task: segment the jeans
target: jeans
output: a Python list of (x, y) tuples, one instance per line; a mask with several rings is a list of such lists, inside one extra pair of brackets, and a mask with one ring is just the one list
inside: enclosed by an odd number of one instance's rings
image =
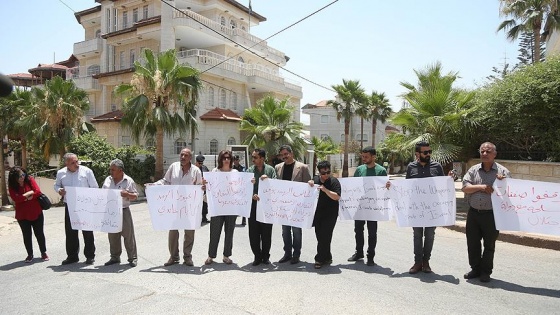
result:
[(414, 249), (414, 257), (415, 263), (421, 263), (424, 261), (429, 261), (430, 259), (434, 241), (436, 227), (413, 227)]
[(368, 237), (368, 243), (367, 256), (369, 259), (373, 259), (375, 255), (375, 250), (377, 242), (377, 228), (378, 226), (377, 221), (371, 221), (355, 220), (355, 227), (356, 253), (363, 256), (364, 238), (364, 227), (367, 221)]
[[(302, 244), (302, 229), (295, 227), (283, 225), (282, 228), (282, 234), (284, 246), (283, 248), (285, 253), (284, 255), (288, 257), (300, 257)], [(293, 239), (291, 238), (293, 233)], [(293, 249), (293, 255), (292, 252), (292, 247)]]

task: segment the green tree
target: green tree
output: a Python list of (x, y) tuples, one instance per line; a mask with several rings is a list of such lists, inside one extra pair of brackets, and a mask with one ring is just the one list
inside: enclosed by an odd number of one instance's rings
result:
[(358, 95), (356, 100), (357, 106), (354, 114), (360, 118), (360, 153), (363, 148), (364, 138), (364, 120), (368, 119), (372, 110), (372, 106), (365, 92)]
[(115, 91), (117, 95), (124, 97), (122, 125), (130, 129), (133, 139), (139, 141), (141, 137), (154, 138), (156, 143), (156, 163), (155, 174), (157, 178), (163, 177), (163, 147), (164, 135), (183, 134), (190, 130), (195, 132), (196, 119), (193, 115), (201, 87), (201, 83), (198, 70), (186, 65), (180, 64), (177, 59), (175, 50), (168, 50), (157, 55), (149, 49), (144, 49), (144, 56), (145, 64), (135, 61), (135, 70), (130, 83), (122, 84), (116, 87)]
[(502, 22), (498, 27), (498, 31), (504, 30), (507, 34), (507, 38), (514, 42), (520, 35), (526, 32), (530, 32), (533, 34), (534, 42), (533, 48), (534, 52), (534, 62), (537, 63), (541, 61), (541, 51), (542, 33), (545, 29), (552, 30), (557, 29), (560, 25), (560, 17), (558, 14), (558, 0), (501, 0), (500, 13), (508, 19)]
[(383, 141), (381, 141), (377, 147), (378, 159), (380, 161), (387, 161), (389, 164), (388, 174), (394, 174), (394, 169), (396, 164), (404, 165), (412, 159), (414, 148), (413, 136), (397, 133), (388, 135)]
[(314, 147), (314, 155), (313, 168), (312, 172), (315, 173), (317, 162), (320, 161), (326, 160), (328, 155), (337, 154), (340, 152), (337, 144), (335, 144), (332, 138), (328, 137), (324, 139), (321, 139), (314, 136), (311, 140)]
[(301, 135), (303, 128), (303, 123), (292, 121), (292, 113), (295, 109), (294, 106), (290, 105), (287, 99), (279, 100), (270, 95), (258, 101), (256, 107), (245, 109), (240, 126), (240, 130), (248, 133), (243, 143), (247, 145), (252, 149), (257, 148), (263, 148), (267, 153), (270, 163), (277, 154), (280, 146), (287, 144), (291, 146), (293, 150), (295, 158), (300, 159), (304, 157), (306, 148), (306, 144)]
[(411, 143), (422, 140), (428, 140), (434, 152), (431, 158), (445, 165), (458, 157), (461, 150), (462, 144), (454, 139), (476, 125), (471, 115), (473, 110), (472, 102), (475, 92), (468, 92), (453, 88), (453, 84), (458, 77), (458, 73), (454, 72), (442, 74), (442, 65), (438, 62), (422, 70), (414, 70), (418, 80), (417, 86), (407, 82), (400, 82), (407, 90), (402, 96), (409, 103), (410, 107), (402, 109), (393, 116), (391, 122), (402, 127), (412, 138)]
[(345, 136), (344, 147), (344, 156), (342, 177), (348, 177), (348, 150), (350, 127), (350, 123), (360, 105), (363, 100), (364, 90), (361, 86), (359, 80), (347, 80), (343, 79), (343, 85), (333, 85), (332, 87), (337, 93), (337, 100), (328, 100), (327, 104), (333, 107), (337, 113), (337, 120), (339, 121), (344, 120), (344, 132)]
[(13, 119), (13, 115), (14, 111), (13, 104), (10, 99), (12, 98), (13, 93), (8, 97), (0, 97), (0, 141), (1, 145), (0, 158), (0, 168), (1, 172), (0, 177), (0, 192), (2, 196), (1, 205), (8, 205), (9, 203), (8, 195), (7, 190), (7, 183), (5, 173), (6, 172), (5, 165), (4, 143), (4, 139), (8, 132), (8, 127)]
[[(523, 65), (527, 65), (532, 64), (535, 62), (534, 50), (535, 40), (534, 36), (532, 32), (525, 32), (520, 35), (519, 45), (519, 54), (517, 58), (519, 62), (516, 67)], [(540, 53), (541, 51), (541, 57), (539, 61), (541, 62), (545, 60), (546, 47), (544, 42), (541, 42)]]
[(373, 90), (368, 99), (370, 110), (369, 114), (367, 118), (371, 120), (372, 126), (372, 140), (371, 145), (375, 148), (375, 142), (377, 130), (378, 121), (381, 121), (381, 123), (385, 123), (393, 113), (391, 106), (384, 92), (379, 93)]
[(28, 130), (33, 130), (37, 127), (25, 123), (29, 121), (29, 120), (24, 119), (30, 115), (34, 115), (35, 114), (26, 110), (27, 109), (32, 108), (31, 105), (34, 101), (32, 93), (30, 91), (16, 88), (8, 100), (12, 102), (12, 112), (14, 119), (11, 120), (8, 125), (8, 134), (9, 138), (18, 140), (21, 145), (21, 166), (25, 169), (27, 169), (27, 164), (28, 160), (27, 156), (28, 150), (28, 140), (32, 140), (32, 134)]

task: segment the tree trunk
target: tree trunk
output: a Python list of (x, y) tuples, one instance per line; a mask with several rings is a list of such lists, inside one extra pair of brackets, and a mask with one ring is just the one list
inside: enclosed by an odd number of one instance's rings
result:
[(365, 118), (361, 117), (361, 124), (360, 128), (361, 126), (360, 141), (360, 153), (363, 149), (363, 138), (364, 132), (363, 134), (364, 126), (364, 119)]
[(7, 182), (5, 174), (6, 172), (5, 167), (4, 150), (3, 144), (4, 138), (5, 136), (3, 132), (0, 132), (0, 140), (2, 144), (1, 148), (0, 157), (0, 168), (1, 172), (0, 181), (0, 186), (2, 198), (2, 206), (10, 204), (9, 203), (9, 202), (7, 190)]
[(372, 147), (375, 147), (376, 134), (377, 124), (377, 120), (378, 119), (372, 118)]
[(155, 173), (155, 178), (159, 180), (163, 177), (163, 166), (164, 162), (163, 157), (163, 147), (164, 135), (163, 130), (161, 127), (157, 127), (156, 136), (156, 155), (155, 160), (156, 158)]
[(541, 46), (540, 23), (538, 28), (536, 27), (533, 28), (534, 40), (535, 40), (534, 51), (535, 60), (534, 61), (535, 64), (540, 62), (541, 57), (541, 53), (540, 48), (541, 50), (540, 44)]
[(22, 138), (20, 141), (21, 143), (21, 156), (22, 162), (21, 160), (22, 168), (27, 169), (27, 147), (26, 140)]
[(388, 174), (393, 174), (394, 172), (395, 156), (393, 155), (391, 155), (389, 170)]
[(348, 171), (348, 159), (349, 135), (349, 131), (350, 121), (347, 119), (345, 119), (345, 134), (344, 153), (343, 168), (342, 177), (348, 177), (349, 172)]
[[(191, 125), (190, 135), (191, 137), (191, 149), (193, 160), (198, 154), (196, 151), (196, 146), (195, 141), (196, 139), (195, 134), (195, 130), (194, 126)], [(192, 122), (191, 123), (192, 125)]]

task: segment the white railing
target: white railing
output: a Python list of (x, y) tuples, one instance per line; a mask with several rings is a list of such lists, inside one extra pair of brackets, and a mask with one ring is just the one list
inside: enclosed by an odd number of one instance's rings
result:
[(102, 50), (102, 39), (100, 38), (93, 38), (95, 39), (86, 40), (81, 42), (75, 43), (74, 44), (73, 51), (74, 55), (78, 56), (84, 54), (95, 52), (101, 52)]
[(82, 78), (77, 78), (73, 79), (77, 87), (87, 91), (90, 90), (98, 90), (100, 89), (99, 85), (98, 80), (93, 78), (94, 77), (80, 77)]

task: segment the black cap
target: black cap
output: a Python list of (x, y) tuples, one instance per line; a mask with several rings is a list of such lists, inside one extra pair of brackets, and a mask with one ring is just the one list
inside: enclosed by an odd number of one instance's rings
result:
[(203, 155), (200, 154), (196, 156), (196, 162), (200, 162), (200, 163), (204, 162), (205, 158)]

